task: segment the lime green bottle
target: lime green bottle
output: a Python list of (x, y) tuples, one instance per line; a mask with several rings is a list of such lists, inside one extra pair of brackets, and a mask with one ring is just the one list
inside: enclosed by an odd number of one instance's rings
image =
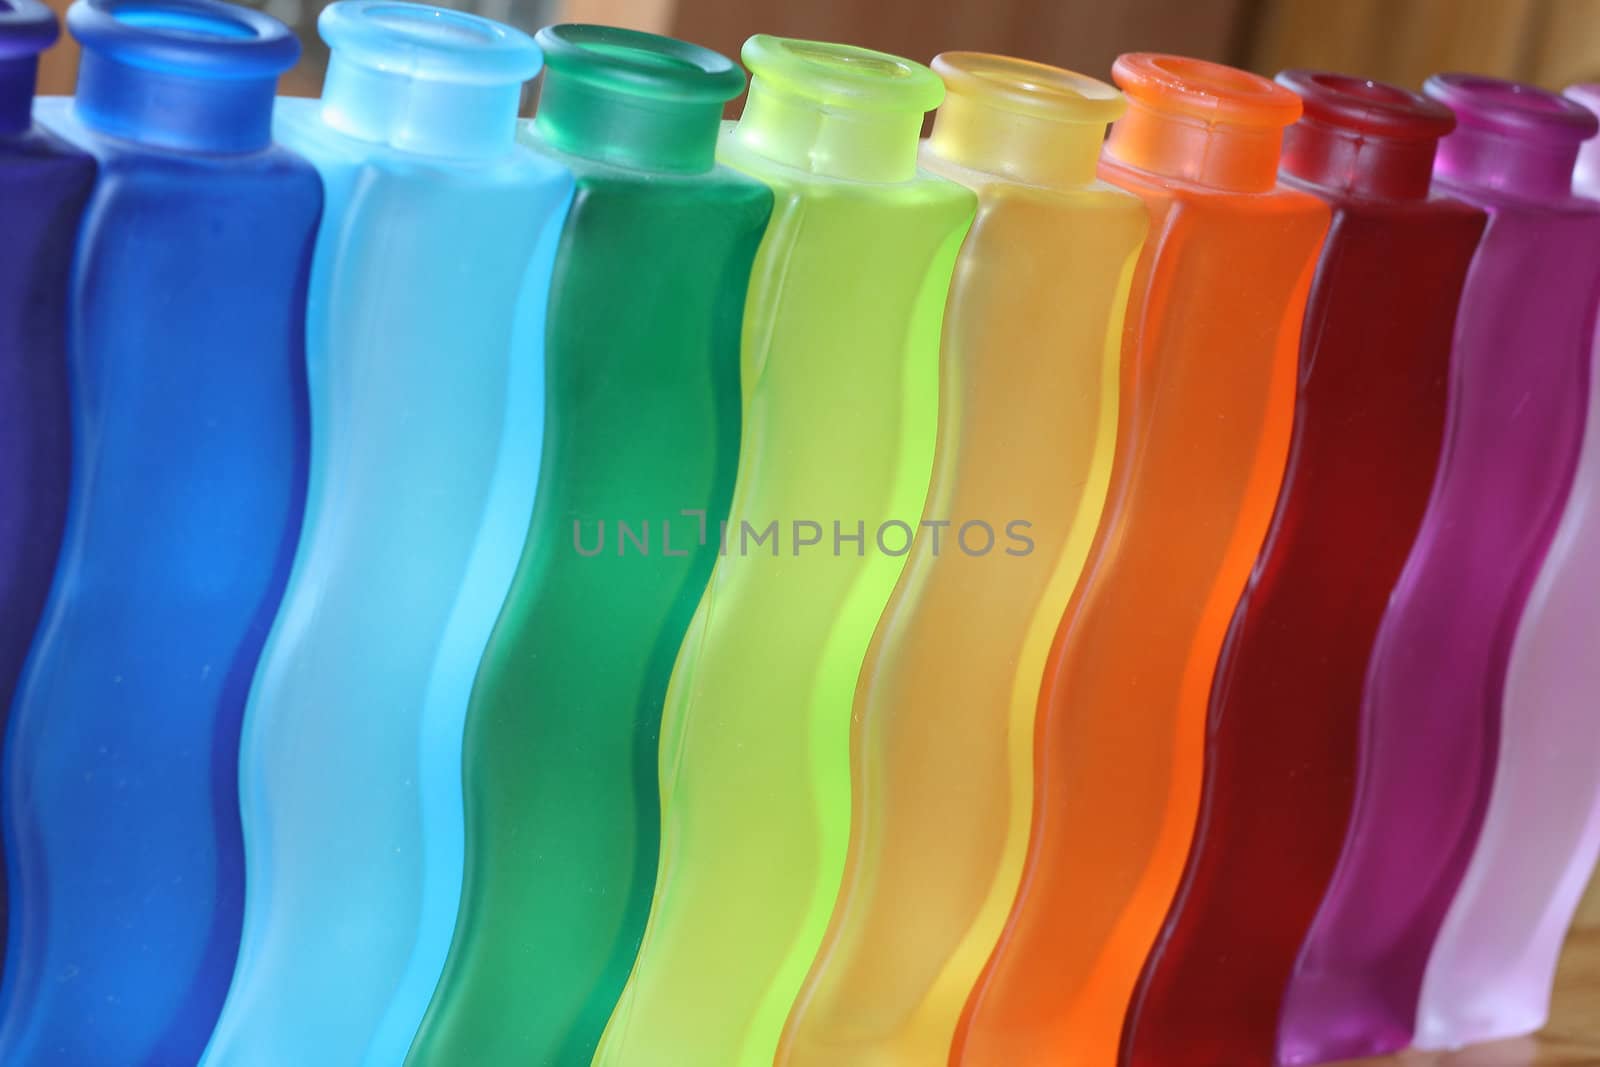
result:
[(738, 473), (720, 556), (674, 668), (661, 727), (662, 853), (653, 906), (640, 955), (594, 1060), (605, 1067), (770, 1067), (787, 1014), (822, 938), (842, 877), (851, 819), (850, 726), (854, 688), (871, 637), (900, 573), (927, 494), (935, 443), (941, 322), (955, 257), (977, 208), (970, 190), (917, 170), (918, 139), (924, 115), (943, 99), (942, 82), (927, 67), (863, 49), (756, 36), (742, 50), (753, 77), (743, 117), (723, 137), (720, 160), (765, 182), (777, 195), (773, 218), (756, 260), (746, 307), (742, 355), (744, 422)]
[(700, 536), (703, 515), (713, 530), (730, 505), (740, 433), (739, 342), (748, 276), (774, 200), (766, 185), (714, 162), (722, 109), (745, 86), (743, 71), (723, 55), (679, 41), (610, 27), (559, 25), (538, 32), (547, 67), (536, 118), (520, 131), (524, 143), (576, 176), (574, 199), (558, 246), (545, 335), (544, 457), (520, 563), (473, 686), (464, 745), (466, 878), (446, 967), (408, 1057), (413, 1066), (478, 1064), (588, 1064), (638, 950), (656, 876), (659, 826), (656, 740), (672, 663), (716, 559), (717, 542)]

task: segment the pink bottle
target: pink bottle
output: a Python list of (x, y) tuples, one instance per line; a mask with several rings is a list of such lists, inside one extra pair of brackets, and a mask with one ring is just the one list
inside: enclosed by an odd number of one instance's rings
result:
[[(1591, 358), (1588, 411), (1577, 474), (1553, 542), (1536, 579), (1513, 640), (1504, 693), (1500, 747), (1484, 828), (1427, 964), (1418, 1013), (1415, 1044), (1436, 1050), (1531, 1033), (1547, 1020), (1554, 975), (1564, 939), (1600, 849), (1600, 383)], [(1585, 143), (1574, 176), (1574, 192), (1600, 200), (1600, 137)], [(1600, 84), (1569, 88), (1566, 96), (1600, 113)]]

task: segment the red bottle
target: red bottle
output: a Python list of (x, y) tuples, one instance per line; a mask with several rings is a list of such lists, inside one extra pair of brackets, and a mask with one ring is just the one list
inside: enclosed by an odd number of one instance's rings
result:
[(1363, 681), (1379, 621), (1417, 532), (1433, 483), (1443, 436), (1452, 335), (1461, 287), (1486, 220), (1483, 212), (1429, 191), (1436, 142), (1455, 126), (1450, 110), (1415, 93), (1338, 75), (1287, 71), (1277, 81), (1302, 95), (1306, 111), (1285, 137), (1282, 178), (1330, 204), (1333, 222), (1314, 277), (1301, 338), (1299, 379), (1290, 457), (1269, 534), (1239, 603), (1215, 673), (1210, 705), (1201, 812), (1182, 883), (1128, 1010), (1120, 1055), (1123, 1067), (1268, 1067), (1274, 1060), (1279, 1011), (1295, 959), (1334, 871), (1352, 806)]

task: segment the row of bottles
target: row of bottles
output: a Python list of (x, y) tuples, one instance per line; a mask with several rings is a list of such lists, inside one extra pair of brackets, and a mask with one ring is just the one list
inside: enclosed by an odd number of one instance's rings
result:
[[(0, 1061), (11, 1063), (794, 1065), (1294, 1065), (1528, 1032), (1543, 1023), (1557, 951), (1600, 844), (1591, 658), (1600, 570), (1591, 356), (1600, 283), (1600, 151), (1588, 149), (1600, 96), (1442, 74), (1419, 94), (1327, 73), (1264, 78), (1197, 60), (1132, 53), (1103, 82), (1019, 59), (951, 52), (924, 66), (857, 47), (753, 37), (742, 117), (720, 122), (746, 78), (731, 60), (693, 45), (610, 27), (550, 26), (534, 39), (484, 18), (393, 0), (341, 0), (320, 18), (332, 55), (320, 100), (273, 99), (298, 45), (273, 18), (213, 0), (77, 0), (67, 19), (84, 52), (75, 98), (32, 100), (35, 60), (57, 29), (37, 0), (0, 0), (0, 642), (6, 902)], [(545, 65), (536, 118), (516, 119), (521, 86)]]

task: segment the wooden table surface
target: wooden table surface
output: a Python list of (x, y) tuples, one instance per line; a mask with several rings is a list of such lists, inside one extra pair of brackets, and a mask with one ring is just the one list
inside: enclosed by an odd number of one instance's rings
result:
[(1387, 1057), (1350, 1061), (1338, 1067), (1600, 1067), (1600, 926), (1574, 930), (1563, 954), (1549, 1025), (1538, 1037), (1487, 1044), (1452, 1053), (1409, 1052)]

